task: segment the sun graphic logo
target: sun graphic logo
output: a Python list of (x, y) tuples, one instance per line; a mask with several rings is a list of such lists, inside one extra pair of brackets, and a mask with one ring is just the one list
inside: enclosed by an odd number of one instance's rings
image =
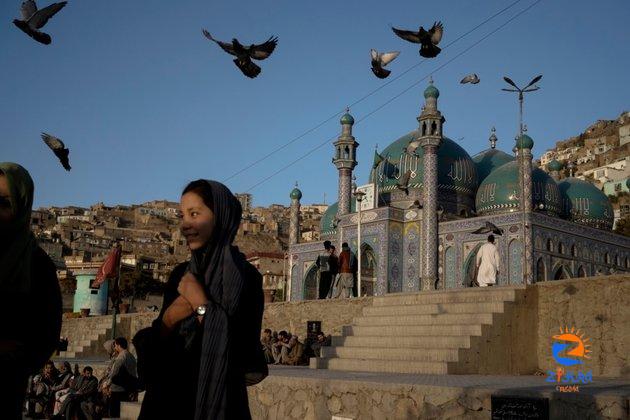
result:
[(583, 359), (589, 359), (590, 347), (589, 341), (579, 329), (577, 330), (573, 326), (570, 331), (565, 325), (564, 330), (560, 326), (560, 334), (551, 336), (554, 341), (552, 345), (552, 353), (553, 357), (558, 364), (565, 366), (574, 366), (583, 363)]

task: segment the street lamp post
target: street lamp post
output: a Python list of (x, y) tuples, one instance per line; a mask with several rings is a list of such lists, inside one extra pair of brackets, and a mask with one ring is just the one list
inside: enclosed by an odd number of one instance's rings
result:
[[(523, 238), (523, 246), (524, 246), (522, 259), (523, 277), (526, 283), (529, 276), (530, 269), (528, 265), (527, 256), (530, 251), (529, 246), (526, 229), (525, 214), (531, 212), (532, 208), (532, 203), (525, 203), (525, 199), (529, 197), (525, 193), (525, 174), (523, 161), (525, 157), (521, 147), (518, 154), (520, 190), (520, 208), (522, 212)], [(520, 88), (509, 78), (504, 76), (503, 79), (513, 88), (502, 88), (501, 90), (509, 92), (514, 92), (518, 93), (519, 109), (519, 124), (517, 144), (518, 149), (518, 142), (522, 141), (522, 137), (524, 132), (523, 113), (524, 93), (536, 91), (539, 87), (533, 85), (542, 79), (542, 75), (538, 75), (527, 84), (524, 88)]]
[(363, 199), (366, 194), (364, 191), (357, 190), (356, 183), (353, 183), (353, 194), (357, 201), (358, 218), (357, 225), (357, 255), (358, 269), (357, 276), (357, 297), (361, 297), (361, 227), (362, 213), (361, 204)]

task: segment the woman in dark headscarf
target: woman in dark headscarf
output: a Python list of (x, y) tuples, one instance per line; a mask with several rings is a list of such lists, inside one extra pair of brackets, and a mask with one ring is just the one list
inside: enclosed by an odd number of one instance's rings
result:
[(0, 167), (0, 365), (4, 369), (0, 384), (0, 405), (4, 418), (21, 418), (21, 410), (28, 377), (40, 369), (55, 350), (61, 330), (61, 295), (54, 264), (48, 256), (38, 245), (30, 229), (30, 225), (34, 188), (33, 182), (28, 172), (22, 166), (4, 161)]
[(202, 420), (213, 419), (251, 419), (245, 384), (260, 381), (266, 374), (266, 364), (259, 342), (263, 310), (262, 277), (257, 271), (232, 244), (240, 224), (242, 210), (239, 202), (225, 185), (212, 181), (198, 180), (192, 182), (184, 189), (181, 200), (182, 222), (181, 229), (191, 250), (191, 262), (181, 264), (174, 269), (167, 284), (161, 313), (151, 328), (138, 333), (133, 341), (138, 353), (138, 365), (141, 381), (147, 387), (139, 419), (173, 418)]

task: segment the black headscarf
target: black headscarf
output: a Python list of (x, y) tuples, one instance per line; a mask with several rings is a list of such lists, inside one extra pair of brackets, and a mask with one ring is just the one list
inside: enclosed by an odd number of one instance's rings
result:
[(216, 181), (207, 181), (212, 190), (215, 225), (211, 240), (202, 249), (194, 251), (188, 269), (204, 284), (209, 303), (207, 312), (204, 316), (195, 420), (222, 419), (230, 414), (227, 406), (228, 400), (228, 392), (232, 391), (228, 384), (234, 379), (228, 377), (229, 368), (233, 367), (239, 361), (229, 360), (229, 350), (238, 331), (231, 330), (232, 321), (238, 310), (246, 279), (244, 272), (246, 261), (244, 257), (232, 243), (239, 228), (242, 212), (240, 203), (227, 187)]

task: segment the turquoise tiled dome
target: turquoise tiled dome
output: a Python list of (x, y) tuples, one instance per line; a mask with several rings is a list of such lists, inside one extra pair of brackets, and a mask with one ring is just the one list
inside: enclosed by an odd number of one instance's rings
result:
[[(334, 202), (336, 203), (331, 204), (324, 213), (320, 222), (320, 230), (322, 236), (334, 234), (336, 232), (336, 228), (333, 226), (338, 210), (338, 202)], [(356, 212), (356, 201), (353, 199), (351, 199), (351, 213)]]
[(514, 156), (497, 149), (491, 148), (474, 155), (472, 159), (476, 166), (478, 182), (482, 182), (493, 170), (507, 163), (515, 160)]
[(612, 206), (607, 196), (594, 185), (589, 182), (574, 178), (566, 178), (558, 183), (563, 203), (564, 216), (568, 219), (578, 223), (597, 228), (611, 230), (614, 222), (614, 215)]
[(342, 124), (346, 124), (353, 125), (354, 123), (354, 119), (352, 115), (347, 112), (341, 117), (340, 122)]
[[(502, 213), (518, 210), (520, 193), (518, 162), (512, 161), (496, 169), (486, 177), (480, 185), (476, 195), (476, 210), (479, 215), (484, 215)], [(534, 211), (542, 211), (554, 215), (560, 215), (562, 211), (562, 206), (560, 192), (556, 183), (549, 175), (539, 168), (533, 168), (532, 173), (532, 194)]]
[(519, 150), (522, 149), (533, 149), (534, 143), (533, 139), (529, 136), (527, 134), (523, 134), (518, 138), (516, 142), (516, 146)]
[(563, 164), (560, 162), (554, 159), (555, 160), (550, 161), (548, 165), (547, 164), (547, 169), (550, 171), (561, 171), (563, 168)]
[[(380, 153), (384, 160), (376, 168), (379, 192), (386, 192), (396, 190), (399, 178), (409, 169), (413, 170), (409, 183), (409, 189), (421, 189), (423, 182), (423, 160), (424, 152), (422, 147), (418, 147), (415, 152), (418, 156), (413, 156), (407, 153), (406, 149), (409, 143), (416, 138), (417, 131), (412, 131), (393, 142)], [(474, 198), (477, 187), (477, 174), (475, 164), (468, 154), (461, 146), (451, 139), (444, 137), (441, 145), (438, 150), (438, 191), (448, 191), (466, 195)]]
[(424, 94), (425, 99), (430, 97), (437, 98), (435, 99), (439, 98), (440, 93), (438, 89), (432, 84), (431, 84), (425, 89)]
[(301, 190), (296, 187), (291, 191), (290, 196), (291, 199), (295, 199), (299, 200), (302, 198), (302, 194)]

